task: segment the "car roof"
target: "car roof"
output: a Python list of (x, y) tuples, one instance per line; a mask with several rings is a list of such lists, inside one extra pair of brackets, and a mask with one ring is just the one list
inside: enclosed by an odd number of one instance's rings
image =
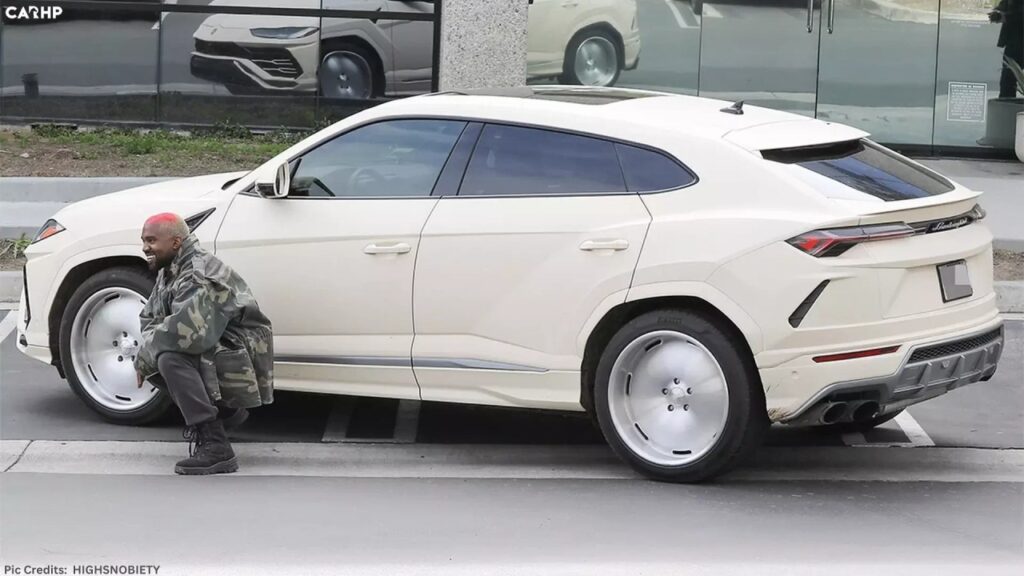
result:
[[(585, 132), (612, 137), (628, 138), (624, 133), (635, 134), (639, 128), (645, 131), (666, 131), (698, 137), (720, 139), (731, 133), (778, 123), (797, 123), (798, 131), (821, 131), (822, 127), (833, 125), (799, 115), (743, 104), (741, 114), (726, 111), (736, 103), (721, 100), (643, 90), (570, 86), (524, 86), (524, 87), (442, 92), (396, 100), (372, 109), (379, 116), (436, 116), (537, 125)], [(759, 133), (758, 147), (772, 140)], [(788, 130), (792, 134), (795, 125), (789, 124)]]

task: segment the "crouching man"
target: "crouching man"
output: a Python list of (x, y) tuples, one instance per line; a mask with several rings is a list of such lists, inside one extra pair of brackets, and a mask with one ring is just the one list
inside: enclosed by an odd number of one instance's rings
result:
[(193, 475), (236, 472), (237, 461), (225, 430), (242, 422), (248, 414), (247, 409), (271, 403), (273, 391), (273, 349), (271, 321), (262, 314), (254, 297), (241, 277), (212, 254), (202, 249), (181, 216), (164, 212), (146, 220), (142, 235), (143, 247), (150, 269), (157, 273), (155, 288), (141, 314), (142, 342), (135, 363), (139, 387), (147, 380), (166, 391), (180, 410), (186, 423), (184, 437), (189, 440), (189, 457), (176, 463), (175, 473)]

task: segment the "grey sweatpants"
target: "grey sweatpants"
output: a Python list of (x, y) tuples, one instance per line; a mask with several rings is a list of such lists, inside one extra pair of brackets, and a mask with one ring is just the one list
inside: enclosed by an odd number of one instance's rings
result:
[(166, 391), (182, 413), (186, 423), (190, 426), (213, 420), (217, 417), (218, 409), (210, 400), (200, 374), (200, 357), (173, 352), (165, 352), (160, 354), (157, 360), (159, 376), (149, 379), (152, 384)]

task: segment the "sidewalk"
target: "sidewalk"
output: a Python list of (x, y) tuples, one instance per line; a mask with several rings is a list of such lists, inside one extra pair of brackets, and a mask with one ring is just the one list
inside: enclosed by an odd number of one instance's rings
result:
[(918, 161), (965, 186), (984, 193), (980, 203), (988, 213), (985, 223), (995, 236), (995, 247), (1009, 250), (1024, 251), (1024, 164), (1012, 161), (991, 161), (952, 159), (919, 159)]

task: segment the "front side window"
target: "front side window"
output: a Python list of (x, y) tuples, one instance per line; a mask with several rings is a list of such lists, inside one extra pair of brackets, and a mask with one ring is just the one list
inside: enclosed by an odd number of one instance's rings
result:
[(482, 131), (460, 188), (459, 196), (602, 194), (626, 193), (626, 187), (615, 149), (615, 145), (607, 141), (581, 136), (539, 129), (488, 124)]
[(364, 126), (343, 134), (315, 148), (295, 161), (289, 195), (293, 197), (412, 197), (429, 196), (450, 153), (465, 126), (465, 122), (442, 120), (392, 120)]

